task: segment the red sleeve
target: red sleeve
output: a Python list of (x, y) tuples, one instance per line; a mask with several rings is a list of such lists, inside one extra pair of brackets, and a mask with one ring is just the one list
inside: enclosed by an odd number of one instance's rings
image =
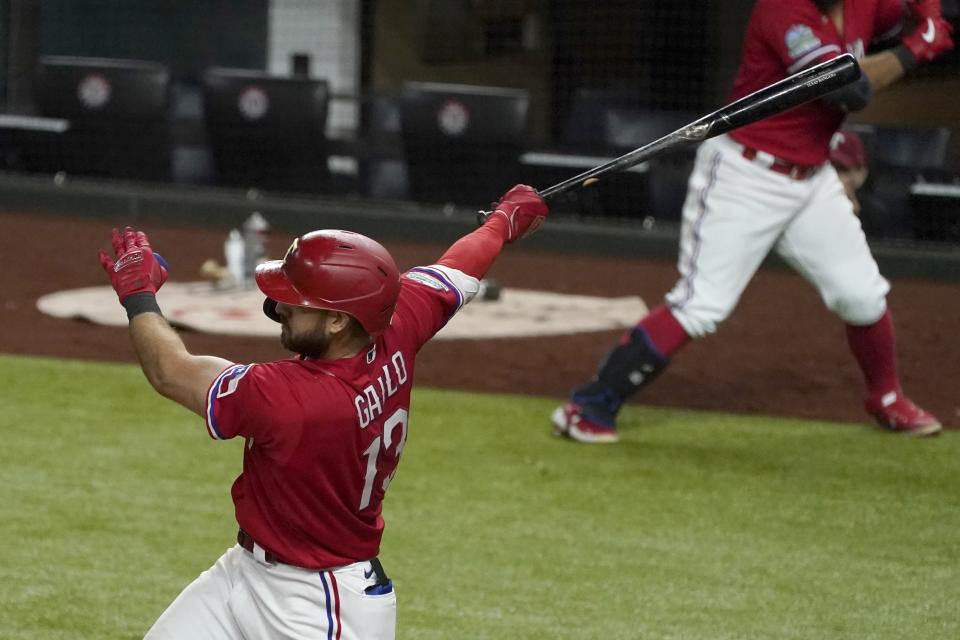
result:
[(505, 217), (497, 215), (490, 218), (483, 225), (457, 240), (434, 265), (416, 267), (403, 274), (401, 281), (401, 291), (393, 323), (404, 328), (418, 349), (442, 328), (453, 315), (474, 297), (479, 289), (479, 279), (484, 276), (501, 250), (508, 234), (508, 222)]
[(417, 350), (439, 331), (457, 312), (475, 296), (479, 288), (479, 281), (473, 276), (447, 266), (438, 264), (427, 266), (416, 267), (403, 274), (401, 281), (401, 290), (395, 314), (393, 325), (397, 326), (412, 339)]
[(813, 65), (836, 57), (843, 52), (832, 24), (823, 20), (823, 16), (813, 3), (782, 2), (775, 0), (762, 0), (762, 6), (758, 6), (756, 16), (758, 21), (756, 33), (775, 51), (786, 68), (789, 75)]
[(281, 437), (286, 433), (299, 433), (303, 420), (301, 403), (292, 390), (293, 386), (283, 372), (281, 363), (234, 365), (224, 370), (214, 381), (208, 391), (206, 417), (208, 432), (212, 438), (220, 440), (238, 436), (251, 437), (264, 444)]
[(496, 215), (491, 217), (480, 227), (456, 241), (444, 254), (438, 261), (438, 264), (449, 267), (477, 279), (481, 279), (487, 272), (502, 249), (503, 245), (508, 234), (508, 221), (504, 216)]

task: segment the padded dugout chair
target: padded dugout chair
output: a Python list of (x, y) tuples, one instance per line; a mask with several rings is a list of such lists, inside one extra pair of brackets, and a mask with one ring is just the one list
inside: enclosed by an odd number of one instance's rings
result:
[(918, 239), (936, 239), (940, 232), (932, 221), (918, 214), (911, 199), (910, 186), (920, 178), (935, 181), (943, 177), (950, 136), (949, 128), (887, 126), (853, 127), (863, 138), (868, 151), (870, 174), (868, 185), (870, 194), (885, 205), (885, 214), (874, 219), (866, 215), (863, 222), (870, 235), (878, 237), (906, 238), (912, 236)]
[[(624, 217), (651, 216), (658, 221), (680, 221), (689, 178), (695, 158), (695, 147), (678, 149), (649, 160), (642, 188), (635, 186), (605, 201), (604, 209)], [(610, 108), (604, 114), (604, 143), (618, 155), (648, 144), (695, 120), (698, 116), (689, 112), (673, 111), (653, 111), (632, 109)], [(623, 182), (624, 177), (613, 177)]]
[(253, 187), (277, 191), (317, 193), (328, 188), (329, 177), (326, 127), (330, 95), (328, 83), (323, 80), (277, 77), (259, 71), (239, 69), (211, 68), (203, 76), (204, 110), (210, 148), (218, 184), (237, 187)]
[(409, 184), (407, 168), (403, 155), (401, 132), (401, 102), (399, 96), (389, 95), (371, 95), (362, 101), (362, 121), (363, 125), (362, 152), (359, 157), (360, 188), (363, 195), (375, 198), (388, 199), (409, 199)]
[(408, 170), (411, 198), (423, 202), (452, 202), (480, 206), (486, 205), (516, 183), (521, 170), (519, 158), (525, 148), (528, 129), (529, 96), (525, 90), (478, 86), (411, 82), (405, 84), (401, 97), (401, 133)]
[(928, 171), (936, 172), (944, 167), (949, 142), (950, 130), (946, 128), (875, 126), (873, 134), (872, 158), (874, 162), (891, 167), (901, 168), (921, 173)]
[(41, 58), (37, 73), (37, 105), (42, 116), (69, 120), (70, 128), (64, 137), (61, 156), (55, 169), (82, 175), (149, 180), (168, 180), (171, 172), (170, 111), (170, 73), (166, 65), (144, 61), (51, 56)]

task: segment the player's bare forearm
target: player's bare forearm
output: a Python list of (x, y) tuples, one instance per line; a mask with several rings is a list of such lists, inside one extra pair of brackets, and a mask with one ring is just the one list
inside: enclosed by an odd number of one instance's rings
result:
[(884, 51), (861, 58), (859, 62), (862, 71), (869, 79), (872, 90), (876, 92), (885, 89), (899, 80), (905, 75), (905, 70), (896, 55), (891, 51)]
[(218, 374), (233, 363), (221, 358), (210, 356), (196, 356), (189, 353), (180, 337), (159, 313), (141, 313), (130, 321), (130, 336), (145, 376), (157, 392), (203, 417), (206, 407), (206, 394), (210, 385)]

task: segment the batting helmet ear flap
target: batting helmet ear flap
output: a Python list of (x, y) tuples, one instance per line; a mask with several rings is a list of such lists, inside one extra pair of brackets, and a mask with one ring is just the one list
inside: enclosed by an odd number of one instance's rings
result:
[(263, 308), (263, 312), (267, 317), (275, 322), (280, 323), (281, 319), (276, 311), (278, 302), (268, 297), (264, 299)]

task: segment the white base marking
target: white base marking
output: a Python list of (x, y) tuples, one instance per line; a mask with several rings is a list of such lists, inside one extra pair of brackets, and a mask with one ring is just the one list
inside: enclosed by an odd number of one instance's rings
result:
[[(619, 329), (634, 325), (648, 310), (643, 300), (637, 296), (614, 298), (560, 294), (551, 292), (504, 288), (498, 301), (475, 300), (463, 308), (437, 335), (437, 339), (475, 339), (546, 336)], [(263, 296), (257, 289), (219, 290), (205, 282), (184, 283), (167, 282), (158, 294), (158, 301), (167, 319), (174, 325), (198, 331), (219, 334), (276, 337), (280, 334), (278, 325), (264, 316), (261, 310)], [(126, 315), (110, 286), (99, 286), (58, 292), (38, 298), (37, 305), (39, 311), (58, 318), (79, 319), (110, 326), (127, 326)]]

